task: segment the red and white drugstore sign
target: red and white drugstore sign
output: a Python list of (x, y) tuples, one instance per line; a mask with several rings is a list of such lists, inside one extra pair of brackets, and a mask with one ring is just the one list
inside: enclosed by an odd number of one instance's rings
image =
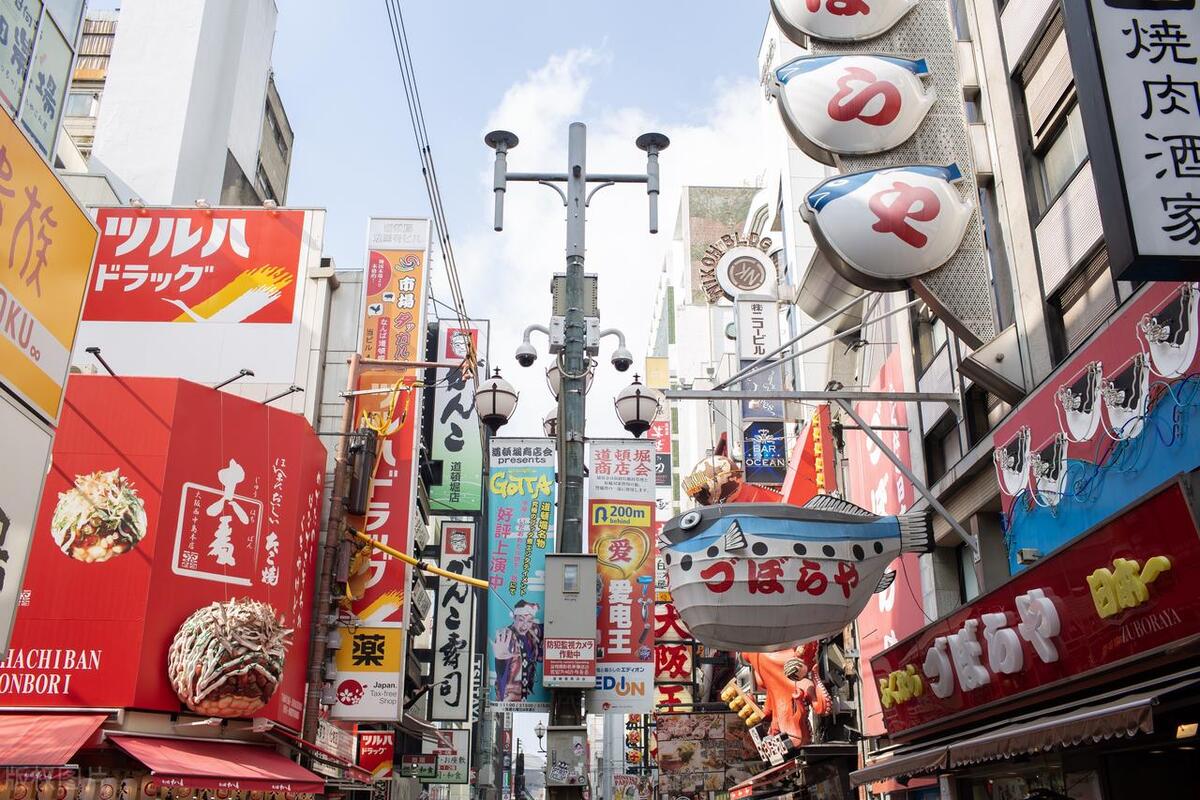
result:
[(393, 772), (393, 764), (395, 744), (395, 731), (359, 731), (357, 734), (358, 744), (357, 765), (370, 774), (372, 781), (386, 781), (391, 779)]
[(1164, 651), (1200, 633), (1200, 595), (1194, 590), (1200, 571), (1200, 533), (1188, 496), (1195, 497), (1194, 488), (1184, 491), (1189, 478), (1182, 476), (1016, 576), (997, 589), (919, 631), (871, 660), (888, 735), (903, 738), (972, 712), (1006, 713), (1030, 701), (1032, 695), (1070, 685), (1078, 689), (1084, 680), (1124, 661)]
[(101, 347), (125, 374), (158, 375), (208, 382), (226, 379), (243, 368), (251, 369), (257, 382), (291, 383), (295, 377), (301, 306), (309, 268), (319, 260), (325, 212), (283, 209), (101, 208), (96, 219), (101, 233), (84, 307), (79, 340)]
[[(282, 627), (291, 629), (278, 682), (266, 706), (253, 713), (295, 730), (300, 729), (306, 675), (314, 559), (320, 527), (326, 451), (307, 422), (300, 416), (181, 380), (77, 375), (70, 381), (37, 519), (11, 647), (0, 665), (0, 706), (127, 708), (178, 713), (182, 705), (168, 677), (168, 648), (184, 620), (215, 602), (252, 600), (267, 604)], [(183, 651), (182, 670), (196, 658), (196, 668), (236, 684), (237, 664), (196, 651)]]

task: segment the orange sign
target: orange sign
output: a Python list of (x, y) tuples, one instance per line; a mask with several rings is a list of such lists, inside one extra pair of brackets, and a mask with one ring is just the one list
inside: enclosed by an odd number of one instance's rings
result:
[(95, 225), (9, 116), (0, 114), (0, 381), (52, 423), (56, 423), (98, 235)]
[(429, 220), (387, 219), (371, 219), (368, 238), (368, 261), (365, 279), (364, 325), (361, 353), (367, 359), (409, 361), (422, 359), (424, 348), (424, 315), (429, 232)]

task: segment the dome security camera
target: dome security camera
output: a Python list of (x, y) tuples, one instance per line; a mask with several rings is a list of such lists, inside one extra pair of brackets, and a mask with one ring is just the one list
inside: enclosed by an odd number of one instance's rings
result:
[(517, 349), (515, 353), (515, 358), (519, 365), (523, 367), (529, 367), (533, 365), (537, 358), (537, 352), (529, 342), (525, 340)]
[(620, 372), (625, 372), (633, 365), (633, 356), (626, 348), (619, 348), (612, 355), (611, 362), (614, 368)]

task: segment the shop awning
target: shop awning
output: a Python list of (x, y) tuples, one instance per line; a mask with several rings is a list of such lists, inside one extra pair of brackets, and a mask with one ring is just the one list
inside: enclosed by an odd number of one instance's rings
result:
[(0, 714), (0, 766), (60, 766), (69, 762), (75, 754), (95, 733), (108, 715), (101, 714)]
[(901, 776), (935, 772), (946, 767), (949, 762), (949, 749), (945, 745), (899, 754), (877, 760), (868, 766), (850, 773), (850, 782), (854, 786), (880, 781)]
[(1083, 707), (1073, 711), (1006, 726), (991, 732), (952, 744), (949, 749), (950, 765), (956, 767), (1019, 755), (1049, 750), (1056, 747), (1098, 742), (1111, 738), (1153, 732), (1153, 706), (1160, 695), (1180, 687), (1174, 686), (1124, 697), (1102, 704)]
[(325, 786), (324, 779), (279, 754), (271, 747), (246, 743), (205, 740), (189, 740), (118, 735), (110, 735), (110, 741), (143, 764), (166, 786), (200, 789), (227, 789), (241, 791), (274, 791), (308, 793), (323, 793)]

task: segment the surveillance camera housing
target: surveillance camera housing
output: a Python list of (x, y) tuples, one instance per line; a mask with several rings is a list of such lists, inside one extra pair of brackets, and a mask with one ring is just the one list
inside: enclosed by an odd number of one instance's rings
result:
[(612, 355), (611, 362), (616, 371), (623, 372), (629, 370), (633, 363), (633, 356), (626, 348), (620, 348)]
[(516, 349), (515, 357), (519, 365), (523, 367), (529, 367), (533, 365), (537, 358), (537, 353), (530, 343), (524, 342)]

